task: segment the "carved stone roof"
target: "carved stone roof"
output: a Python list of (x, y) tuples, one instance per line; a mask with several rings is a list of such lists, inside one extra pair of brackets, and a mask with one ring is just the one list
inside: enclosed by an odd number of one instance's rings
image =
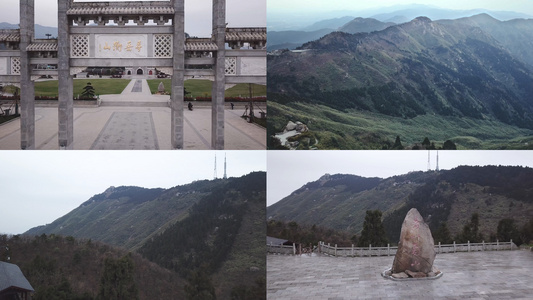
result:
[(267, 33), (266, 32), (266, 28), (263, 27), (259, 28), (226, 28), (226, 41), (257, 41), (266, 40)]
[(26, 51), (58, 51), (58, 47), (57, 43), (31, 43), (26, 49)]
[(67, 10), (67, 15), (170, 15), (175, 13), (173, 7), (163, 6), (81, 6), (79, 7), (73, 7)]
[(217, 51), (218, 49), (217, 44), (208, 39), (206, 41), (203, 39), (197, 39), (199, 40), (192, 39), (188, 39), (185, 43), (185, 51)]
[(20, 34), (18, 33), (0, 33), (0, 41), (15, 42), (20, 42)]
[(188, 51), (217, 51), (218, 49), (217, 45), (210, 39), (202, 39), (188, 38), (186, 41), (185, 46), (185, 50)]

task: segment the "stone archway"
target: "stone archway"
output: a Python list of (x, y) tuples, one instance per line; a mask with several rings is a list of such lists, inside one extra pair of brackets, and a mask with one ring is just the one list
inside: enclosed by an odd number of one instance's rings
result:
[[(225, 84), (248, 82), (266, 83), (266, 28), (227, 28), (225, 0), (212, 0), (212, 33), (210, 38), (184, 38), (184, 0), (150, 1), (149, 6), (144, 3), (112, 2), (87, 3), (70, 0), (58, 0), (58, 35), (56, 40), (34, 40), (34, 0), (20, 0), (21, 24), (18, 32), (20, 59), (11, 52), (1, 56), (12, 58), (2, 58), (0, 69), (5, 69), (9, 66), (21, 74), (15, 80), (21, 82), (21, 149), (35, 149), (35, 94), (32, 76), (50, 75), (58, 77), (58, 142), (60, 149), (72, 149), (74, 136), (73, 97), (73, 76), (83, 67), (95, 68), (104, 66), (125, 67), (128, 75), (142, 75), (157, 68), (165, 75), (170, 75), (174, 93), (170, 96), (171, 124), (171, 149), (183, 149), (184, 125), (183, 100), (184, 76), (209, 76), (216, 79), (212, 90), (211, 146), (215, 149), (224, 149), (224, 98)], [(32, 70), (32, 65), (41, 63), (52, 64), (57, 63), (58, 68), (53, 70)], [(158, 26), (156, 31), (144, 26), (150, 19)], [(254, 51), (241, 49), (245, 43), (249, 43)], [(187, 66), (210, 65), (210, 70)], [(111, 21), (115, 22), (117, 26), (105, 26)], [(137, 26), (126, 26), (131, 20)], [(265, 67), (253, 67), (263, 62)], [(133, 15), (130, 7), (135, 7)], [(226, 50), (226, 42), (231, 49)]]

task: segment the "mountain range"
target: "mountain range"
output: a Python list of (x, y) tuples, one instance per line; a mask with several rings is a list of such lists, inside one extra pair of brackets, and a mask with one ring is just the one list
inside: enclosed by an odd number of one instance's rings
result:
[(368, 178), (346, 174), (326, 174), (317, 180), (306, 184), (283, 199), (267, 208), (267, 219), (319, 226), (332, 229), (348, 231), (355, 234), (362, 231), (366, 210), (379, 210), (383, 212), (383, 221), (389, 240), (394, 243), (398, 241), (402, 222), (408, 210), (414, 207), (418, 209), (434, 232), (445, 222), (452, 236), (458, 234), (470, 219), (471, 214), (478, 213), (480, 217), (480, 230), (487, 238), (496, 232), (499, 219), (512, 218), (521, 226), (533, 217), (533, 185), (529, 179), (533, 177), (533, 169), (529, 168), (505, 166), (461, 166), (450, 170), (415, 172), (388, 178)]
[[(34, 28), (35, 32), (35, 38), (40, 39), (44, 39), (49, 38), (45, 35), (50, 33), (52, 38), (57, 37), (58, 33), (58, 28), (56, 27), (44, 26), (37, 24), (36, 23)], [(1, 22), (0, 25), (0, 29), (18, 29), (20, 25), (16, 24), (12, 24), (5, 22)]]
[[(291, 10), (284, 7), (276, 9), (275, 7), (269, 7), (267, 27), (269, 31), (284, 31), (288, 30), (311, 31), (326, 28), (337, 28), (356, 17), (369, 18), (373, 18), (383, 22), (393, 22), (397, 24), (407, 22), (419, 16), (426, 16), (434, 20), (445, 19), (454, 19), (461, 18), (483, 13), (487, 13), (502, 21), (520, 18), (531, 18), (533, 16), (522, 13), (510, 11), (498, 11), (483, 9), (457, 10), (440, 8), (432, 5), (420, 4), (408, 4), (406, 5), (396, 5), (363, 10), (322, 10), (318, 11), (306, 10)], [(342, 24), (338, 21), (345, 21)]]
[(254, 172), (239, 178), (208, 180), (201, 180), (188, 184), (167, 189), (149, 189), (131, 186), (111, 187), (102, 193), (93, 196), (71, 212), (49, 224), (30, 229), (23, 236), (57, 235), (95, 241), (137, 253), (171, 272), (179, 275), (184, 280), (198, 280), (206, 276), (198, 274), (207, 274), (208, 278), (203, 283), (211, 281), (218, 298), (229, 298), (232, 293), (254, 296), (259, 299), (264, 298), (265, 265), (264, 244), (266, 229), (264, 221), (266, 194), (266, 172)]
[[(271, 115), (274, 120), (270, 135), (281, 130), (288, 120), (278, 115), (276, 110), (289, 111), (283, 107), (278, 108), (275, 104), (290, 105), (299, 102), (325, 106), (335, 110), (337, 116), (318, 121), (314, 124), (330, 122), (358, 126), (354, 121), (349, 121), (347, 117), (367, 112), (372, 116), (377, 116), (377, 122), (383, 119), (406, 123), (416, 118), (442, 123), (439, 127), (462, 127), (456, 124), (461, 120), (470, 120), (479, 127), (500, 125), (517, 136), (531, 136), (533, 132), (533, 102), (531, 102), (533, 74), (532, 55), (530, 49), (533, 30), (533, 20), (514, 20), (503, 22), (484, 14), (461, 19), (433, 21), (426, 17), (418, 17), (409, 22), (387, 27), (383, 30), (369, 33), (357, 33), (333, 32), (317, 40), (306, 43), (296, 51), (282, 51), (268, 56), (269, 103), (274, 103)], [(453, 129), (435, 132), (427, 131), (426, 135), (441, 140), (466, 136), (477, 139), (502, 138), (503, 134), (497, 136)], [(399, 134), (389, 133), (389, 137), (384, 137), (382, 132), (373, 132), (368, 130), (352, 138), (362, 140), (361, 135), (375, 135), (378, 147)], [(334, 131), (322, 125), (317, 131)], [(373, 148), (377, 146), (363, 144), (362, 148)], [(328, 140), (322, 136), (315, 139)], [(412, 135), (409, 142), (414, 143)]]

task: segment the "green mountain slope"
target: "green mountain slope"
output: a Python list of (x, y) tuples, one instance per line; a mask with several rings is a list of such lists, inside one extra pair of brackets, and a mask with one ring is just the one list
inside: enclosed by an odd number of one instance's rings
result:
[(445, 24), (461, 24), (478, 27), (489, 34), (514, 56), (520, 60), (528, 64), (533, 66), (533, 55), (531, 48), (533, 45), (533, 19), (522, 18), (505, 21), (500, 21), (485, 13), (470, 17), (457, 19), (458, 20), (439, 20), (438, 23)]
[[(266, 190), (266, 172), (254, 172), (239, 178), (234, 178), (197, 181), (189, 184), (168, 189), (147, 189), (136, 187), (111, 187), (103, 193), (94, 196), (71, 212), (48, 225), (31, 229), (24, 235), (60, 234), (106, 242), (126, 249), (135, 250), (144, 257), (158, 264), (171, 274), (180, 276), (190, 286), (203, 285), (206, 291), (211, 287), (218, 298), (245, 297), (240, 299), (265, 299), (266, 259), (264, 253), (264, 241), (266, 234), (265, 214)], [(183, 285), (178, 287), (180, 294), (186, 293)], [(180, 296), (171, 299), (185, 299)]]
[(265, 271), (264, 241), (266, 234), (266, 226), (264, 222), (266, 193), (266, 174), (262, 172), (256, 172), (240, 178), (228, 180), (214, 189), (211, 193), (198, 201), (191, 209), (187, 218), (171, 226), (161, 234), (153, 237), (139, 249), (139, 253), (160, 265), (176, 271), (185, 277), (192, 270), (203, 268), (208, 274), (216, 276), (215, 283), (219, 292), (225, 298), (229, 297), (231, 292), (249, 289), (249, 293), (258, 293), (257, 297), (264, 296), (256, 282), (265, 279)]
[[(304, 44), (301, 48), (303, 52), (286, 52), (268, 56), (269, 101), (292, 106), (296, 101), (328, 106), (348, 116), (355, 112), (367, 112), (405, 120), (427, 115), (432, 116), (436, 123), (451, 118), (465, 118), (482, 121), (499, 122), (515, 128), (533, 129), (533, 103), (529, 100), (533, 92), (533, 78), (532, 67), (513, 54), (501, 43), (482, 28), (463, 22), (434, 22), (424, 17), (419, 17), (410, 22), (390, 27), (380, 32), (352, 34), (334, 32), (318, 40)], [(483, 140), (488, 138), (474, 131), (469, 136)], [(315, 127), (311, 124), (310, 129), (330, 131), (327, 127)], [(277, 118), (276, 111), (269, 116)], [(451, 133), (448, 138), (460, 135)], [(384, 140), (392, 137), (380, 137)]]
[(217, 182), (204, 180), (166, 190), (162, 189), (146, 189), (138, 187), (111, 187), (103, 193), (96, 195), (66, 215), (47, 225), (31, 229), (25, 234), (38, 235), (43, 233), (50, 234), (70, 235), (79, 238), (93, 239), (132, 250), (137, 248), (151, 235), (164, 230), (168, 225), (172, 224), (186, 216), (189, 208), (201, 198), (210, 192)]
[[(384, 214), (384, 223), (390, 241), (398, 241), (402, 221), (410, 208), (416, 207), (426, 219), (432, 230), (436, 230), (442, 223), (446, 223), (452, 235), (458, 234), (470, 219), (471, 214), (477, 212), (480, 216), (480, 231), (488, 238), (491, 233), (495, 233), (498, 221), (504, 218), (514, 218), (520, 226), (533, 217), (533, 182), (533, 169), (529, 168), (496, 166), (478, 167), (464, 167), (436, 172), (415, 172), (385, 179), (371, 179), (348, 175), (327, 175), (314, 182), (307, 184), (282, 200), (267, 208), (267, 219), (286, 221), (294, 221), (300, 224), (315, 225), (357, 233), (361, 232), (366, 210), (380, 209)], [(367, 184), (368, 180), (373, 180), (374, 186)], [(343, 177), (343, 181), (329, 179)]]

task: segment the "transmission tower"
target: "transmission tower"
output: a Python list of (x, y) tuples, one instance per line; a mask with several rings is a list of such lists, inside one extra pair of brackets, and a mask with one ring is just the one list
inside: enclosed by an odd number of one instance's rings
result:
[(428, 158), (427, 167), (427, 171), (430, 171), (431, 170), (430, 163), (430, 152), (428, 149)]
[(438, 150), (437, 150), (436, 165), (436, 170), (438, 173), (439, 169), (439, 161)]
[(216, 155), (215, 153), (214, 168), (214, 179), (217, 179), (217, 166), (216, 159)]
[(226, 155), (225, 153), (224, 168), (224, 174), (223, 179), (227, 179), (226, 166)]

